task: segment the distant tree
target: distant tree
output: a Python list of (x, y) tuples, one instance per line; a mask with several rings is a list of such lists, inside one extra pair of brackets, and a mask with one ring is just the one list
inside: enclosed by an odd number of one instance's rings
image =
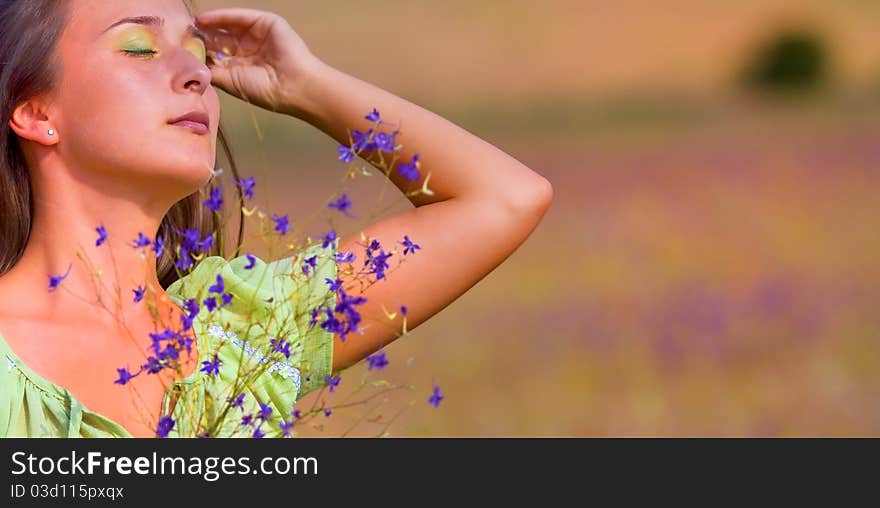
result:
[(829, 78), (829, 58), (825, 43), (818, 33), (803, 29), (786, 30), (771, 37), (759, 46), (748, 62), (743, 72), (744, 82), (748, 87), (767, 91), (790, 92), (815, 90), (822, 86)]

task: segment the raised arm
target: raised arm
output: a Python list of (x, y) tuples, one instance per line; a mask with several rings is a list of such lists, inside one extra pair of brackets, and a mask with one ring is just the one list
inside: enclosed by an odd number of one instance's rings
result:
[[(310, 78), (286, 111), (318, 128), (342, 144), (350, 145), (348, 129), (365, 125), (364, 115), (375, 107), (386, 121), (403, 125), (395, 140), (404, 147), (399, 153), (400, 162), (409, 162), (416, 153), (420, 159), (420, 178), (412, 182), (396, 171), (390, 171), (389, 179), (404, 193), (420, 188), (430, 172), (429, 186), (434, 195), (417, 194), (408, 198), (416, 208), (380, 220), (363, 229), (365, 237), (378, 240), (387, 252), (406, 236), (421, 247), (391, 274), (361, 292), (351, 273), (339, 272), (347, 294), (366, 296), (367, 302), (357, 308), (366, 321), (363, 335), (349, 334), (344, 342), (337, 333), (334, 346), (334, 371), (350, 366), (397, 338), (400, 331), (399, 321), (387, 322), (382, 306), (393, 312), (403, 305), (407, 306), (407, 329), (411, 330), (444, 308), (478, 282), (514, 252), (536, 227), (551, 203), (553, 192), (549, 181), (496, 147), (430, 111), (316, 60)], [(361, 230), (339, 241), (339, 252), (353, 251), (362, 265)], [(363, 156), (377, 167), (378, 157), (375, 151)], [(392, 256), (388, 265), (396, 266)]]
[[(341, 144), (349, 145), (349, 131), (364, 126), (366, 113), (376, 109), (386, 121), (398, 125), (401, 131), (395, 141), (403, 146), (397, 160), (408, 163), (419, 153), (420, 178), (412, 182), (394, 169), (388, 177), (404, 193), (421, 187), (427, 175), (433, 195), (419, 194), (408, 197), (416, 208), (385, 218), (339, 241), (339, 252), (351, 251), (358, 256), (356, 263), (363, 265), (364, 248), (356, 246), (362, 235), (379, 242), (387, 254), (407, 235), (420, 249), (399, 266), (394, 255), (387, 260), (393, 271), (361, 292), (361, 285), (351, 273), (338, 272), (344, 289), (351, 296), (363, 296), (368, 300), (356, 310), (362, 317), (363, 335), (348, 333), (345, 342), (339, 335), (335, 336), (333, 370), (340, 370), (355, 363), (397, 338), (401, 330), (399, 322), (385, 320), (383, 307), (394, 313), (403, 305), (407, 307), (407, 330), (413, 329), (452, 302), (503, 262), (533, 231), (549, 207), (554, 193), (548, 180), (489, 143), (437, 115), (395, 95), (331, 67), (316, 57), (283, 17), (270, 12), (243, 8), (228, 8), (201, 12), (196, 19), (197, 26), (207, 34), (212, 83), (229, 93), (261, 107), (295, 116), (318, 128)], [(376, 165), (376, 154), (362, 153), (366, 160)]]

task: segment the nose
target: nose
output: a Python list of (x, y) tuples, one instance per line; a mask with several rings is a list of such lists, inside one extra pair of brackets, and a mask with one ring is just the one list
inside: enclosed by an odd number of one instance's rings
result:
[(180, 71), (176, 77), (174, 85), (175, 90), (182, 92), (187, 91), (194, 91), (202, 95), (211, 83), (212, 75), (210, 70), (206, 64), (200, 61), (189, 51), (181, 49), (182, 54), (181, 59), (182, 62)]

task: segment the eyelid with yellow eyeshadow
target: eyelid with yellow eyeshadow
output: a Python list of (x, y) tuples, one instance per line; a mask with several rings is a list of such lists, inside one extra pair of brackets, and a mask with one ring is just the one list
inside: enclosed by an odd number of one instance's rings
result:
[[(146, 30), (140, 27), (136, 27), (139, 34), (125, 34), (129, 36), (121, 38), (122, 52), (130, 55), (145, 56), (152, 56), (160, 52), (153, 48), (153, 36)], [(197, 58), (204, 63), (207, 61), (207, 51), (205, 41), (194, 34), (185, 45), (194, 41), (198, 43), (198, 50), (192, 51)], [(150, 48), (138, 47), (142, 36), (149, 41), (144, 45)]]

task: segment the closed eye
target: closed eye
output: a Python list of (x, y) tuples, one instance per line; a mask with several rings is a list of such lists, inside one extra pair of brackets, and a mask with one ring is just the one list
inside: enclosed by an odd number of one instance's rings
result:
[(121, 50), (127, 54), (137, 56), (149, 56), (154, 55), (158, 53), (157, 51), (150, 49), (145, 50)]

